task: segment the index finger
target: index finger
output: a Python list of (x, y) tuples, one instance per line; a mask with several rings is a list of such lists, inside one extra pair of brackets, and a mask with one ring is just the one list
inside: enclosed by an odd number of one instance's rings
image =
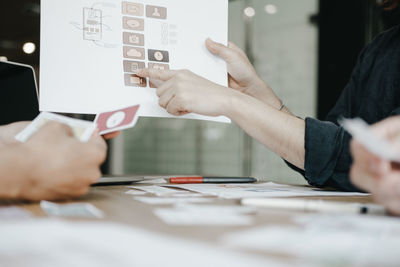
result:
[(151, 79), (161, 80), (162, 81), (166, 81), (172, 78), (176, 73), (175, 71), (171, 70), (164, 70), (150, 69), (146, 68), (148, 69), (143, 69), (137, 72), (136, 75), (144, 78), (147, 77)]

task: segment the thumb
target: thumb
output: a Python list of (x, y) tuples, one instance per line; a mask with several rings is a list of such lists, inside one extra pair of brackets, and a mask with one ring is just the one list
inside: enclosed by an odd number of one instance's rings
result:
[(206, 46), (209, 51), (213, 54), (220, 57), (226, 61), (228, 62), (231, 58), (232, 57), (232, 53), (231, 49), (224, 45), (220, 43), (215, 42), (209, 38), (206, 41)]

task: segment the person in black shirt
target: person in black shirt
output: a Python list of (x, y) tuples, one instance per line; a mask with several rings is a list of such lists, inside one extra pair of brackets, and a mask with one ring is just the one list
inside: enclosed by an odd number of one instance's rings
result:
[(327, 186), (346, 191), (359, 190), (350, 182), (349, 172), (352, 161), (349, 149), (350, 136), (339, 126), (338, 121), (341, 117), (351, 118), (360, 117), (369, 123), (374, 123), (393, 115), (400, 114), (400, 27), (395, 27), (379, 36), (363, 50), (351, 77), (335, 107), (330, 112), (325, 121), (321, 121), (311, 118), (301, 119), (295, 116), (287, 109), (269, 86), (259, 77), (243, 51), (231, 43), (227, 46), (207, 40), (205, 45), (214, 54), (222, 58), (227, 62), (229, 75), (229, 88), (217, 85), (186, 70), (180, 71), (162, 71), (146, 69), (139, 72), (139, 76), (165, 81), (157, 90), (161, 105), (171, 114), (180, 115), (192, 112), (212, 116), (224, 115), (230, 118), (249, 134), (286, 160), (290, 167), (303, 174), (310, 184), (319, 187)]

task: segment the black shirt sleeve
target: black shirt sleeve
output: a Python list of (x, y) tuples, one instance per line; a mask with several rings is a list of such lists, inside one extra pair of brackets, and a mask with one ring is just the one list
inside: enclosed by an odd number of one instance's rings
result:
[(352, 160), (350, 149), (351, 136), (339, 126), (338, 121), (341, 117), (351, 118), (359, 117), (372, 124), (391, 116), (400, 114), (400, 63), (400, 27), (395, 27), (379, 36), (362, 51), (349, 81), (333, 109), (329, 113), (325, 121), (321, 121), (310, 118), (306, 118), (305, 141), (305, 172), (289, 164), (294, 170), (301, 173), (311, 185), (322, 187), (332, 187), (346, 191), (360, 191), (352, 185), (349, 176)]
[(310, 185), (321, 187), (331, 187), (342, 190), (349, 191), (360, 191), (351, 184), (348, 174), (352, 161), (349, 149), (349, 145), (351, 137), (338, 125), (337, 119), (342, 116), (345, 117), (350, 117), (353, 96), (357, 93), (357, 85), (359, 81), (360, 71), (360, 67), (367, 49), (366, 47), (359, 57), (357, 64), (352, 74), (349, 82), (343, 91), (335, 106), (328, 115), (326, 121), (322, 121), (311, 118), (306, 118), (305, 137), (305, 172), (299, 169), (290, 164), (288, 165), (293, 169), (301, 173), (306, 179)]

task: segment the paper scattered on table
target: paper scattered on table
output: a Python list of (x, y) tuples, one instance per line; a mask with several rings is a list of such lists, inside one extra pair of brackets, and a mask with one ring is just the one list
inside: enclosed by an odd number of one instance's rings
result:
[(147, 192), (136, 190), (130, 190), (124, 193), (126, 194), (138, 196), (136, 195), (145, 195), (146, 193)]
[(168, 182), (164, 179), (159, 177), (145, 176), (144, 177), (144, 181), (138, 183), (143, 183), (160, 184), (165, 184)]
[(56, 122), (60, 123), (65, 124), (71, 127), (73, 131), (76, 138), (83, 142), (87, 142), (90, 139), (96, 128), (96, 126), (93, 122), (75, 119), (51, 113), (46, 112), (42, 112), (22, 131), (15, 137), (18, 141), (22, 142), (26, 142), (29, 138), (42, 128), (46, 123), (51, 122)]
[(171, 266), (181, 266), (202, 267), (206, 266), (253, 267), (259, 267), (272, 266), (276, 267), (297, 265), (293, 262), (281, 263), (280, 261), (236, 251), (230, 251), (212, 243), (198, 242), (160, 234), (135, 228), (115, 224), (94, 222), (88, 223), (75, 223), (56, 220), (30, 220), (29, 222), (13, 223), (0, 222), (0, 254), (1, 264), (8, 267), (21, 266), (38, 267), (47, 266), (68, 267), (72, 266), (101, 267), (117, 266), (121, 267), (142, 266), (150, 267)]
[(168, 187), (178, 188), (200, 193), (206, 195), (210, 195), (228, 199), (254, 198), (261, 197), (297, 197), (304, 196), (302, 197), (315, 196), (366, 196), (369, 194), (332, 191), (328, 191), (311, 187), (301, 186), (295, 186), (279, 184), (268, 182), (269, 183), (247, 184), (195, 184), (173, 185), (168, 185)]
[(14, 206), (7, 206), (5, 207), (0, 207), (0, 220), (11, 220), (28, 219), (33, 217), (32, 213), (22, 208)]
[(248, 225), (252, 224), (254, 219), (250, 214), (256, 211), (250, 207), (230, 206), (202, 205), (179, 205), (174, 208), (169, 208), (157, 209), (154, 211), (155, 215), (168, 224), (175, 225)]
[(89, 203), (82, 203), (62, 204), (58, 204), (51, 202), (45, 201), (41, 201), (40, 206), (45, 213), (50, 216), (68, 217), (83, 218), (104, 218), (104, 213), (99, 209), (93, 205)]
[[(82, 0), (69, 1), (67, 6), (64, 0), (41, 0), (41, 47), (40, 110), (67, 113), (94, 114), (134, 104), (141, 104), (140, 116), (163, 117), (173, 117), (160, 107), (152, 81), (136, 76), (137, 71), (146, 67), (162, 70), (187, 69), (220, 85), (227, 86), (226, 63), (221, 59), (211, 54), (205, 47), (205, 41), (209, 37), (218, 42), (227, 44), (228, 26), (228, 0), (201, 0), (157, 0), (129, 2), (118, 0), (109, 0), (105, 2)], [(191, 114), (179, 118), (203, 119), (215, 121), (230, 122), (226, 117), (210, 117)], [(74, 74), (66, 80), (65, 73)]]
[(186, 192), (181, 190), (177, 190), (160, 186), (154, 185), (152, 185), (148, 186), (144, 185), (142, 186), (129, 186), (129, 188), (130, 188), (143, 191), (145, 192), (159, 196), (166, 196), (181, 193), (186, 193)]
[(309, 261), (321, 266), (400, 266), (400, 260), (398, 249), (400, 246), (400, 219), (396, 218), (374, 217), (339, 215), (322, 215), (310, 215), (295, 217), (294, 221), (298, 224), (293, 226), (267, 226), (227, 235), (224, 239), (225, 244), (233, 247), (242, 248), (272, 253), (282, 253), (295, 256), (300, 259)]
[(367, 150), (376, 155), (384, 159), (400, 163), (400, 152), (392, 145), (389, 142), (373, 133), (369, 125), (361, 119), (344, 119), (340, 122), (344, 129), (348, 131), (353, 137), (355, 139), (363, 145)]
[(213, 201), (212, 199), (208, 198), (193, 198), (169, 197), (135, 197), (134, 199), (143, 203), (154, 205), (166, 205), (184, 203), (208, 203)]

